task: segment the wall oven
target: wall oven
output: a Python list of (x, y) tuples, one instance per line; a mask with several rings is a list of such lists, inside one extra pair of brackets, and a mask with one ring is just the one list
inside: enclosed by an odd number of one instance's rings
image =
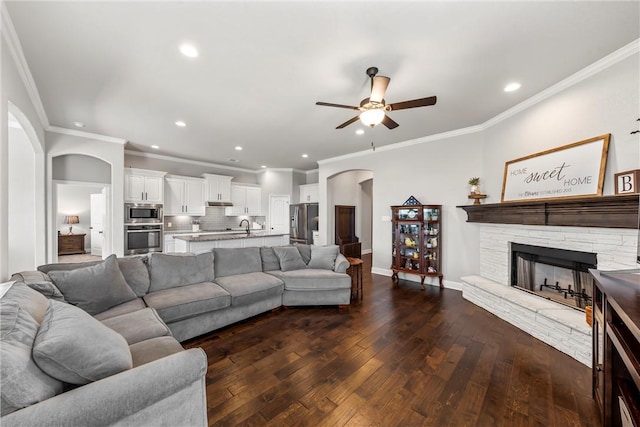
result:
[(163, 224), (126, 224), (124, 234), (125, 246), (124, 251), (124, 255), (142, 254), (150, 252), (161, 252), (163, 249)]
[(124, 215), (126, 224), (147, 223), (163, 223), (163, 204), (149, 204), (129, 203), (125, 203), (125, 211)]

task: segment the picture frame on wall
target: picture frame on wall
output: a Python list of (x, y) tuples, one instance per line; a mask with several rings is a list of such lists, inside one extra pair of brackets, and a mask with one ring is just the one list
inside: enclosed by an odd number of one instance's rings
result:
[(602, 195), (610, 137), (610, 133), (598, 136), (505, 162), (501, 202), (514, 202), (593, 197)]

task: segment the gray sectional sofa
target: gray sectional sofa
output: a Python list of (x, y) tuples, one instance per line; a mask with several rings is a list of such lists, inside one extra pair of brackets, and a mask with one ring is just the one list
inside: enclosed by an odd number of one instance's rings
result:
[(346, 305), (350, 303), (351, 279), (346, 273), (349, 264), (335, 246), (320, 247), (301, 245), (269, 248), (216, 249), (200, 254), (152, 254), (148, 256), (117, 258), (113, 255), (98, 263), (52, 264), (39, 267), (37, 271), (15, 274), (0, 301), (0, 324), (1, 426), (48, 425), (207, 425), (205, 383), (207, 360), (202, 349), (184, 350), (180, 342), (284, 305)]

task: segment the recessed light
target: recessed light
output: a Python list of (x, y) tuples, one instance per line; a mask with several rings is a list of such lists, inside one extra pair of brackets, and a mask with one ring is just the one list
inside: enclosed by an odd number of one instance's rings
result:
[(83, 123), (78, 121), (74, 121), (73, 124), (75, 126), (80, 128), (84, 128), (86, 125)]
[(358, 135), (362, 135), (366, 132), (362, 129), (359, 129), (354, 132)]
[(192, 46), (194, 45), (187, 43), (185, 43), (180, 46), (180, 52), (184, 55), (190, 58), (193, 58), (198, 57), (199, 53), (195, 46)]
[(186, 127), (186, 123), (184, 121), (180, 121), (180, 120), (175, 122), (175, 125), (179, 127)]
[(265, 165), (261, 165), (261, 168), (267, 168), (267, 166)]
[(160, 147), (157, 145), (151, 145), (151, 148), (155, 149), (159, 149)]
[(513, 82), (508, 84), (504, 87), (504, 91), (507, 92), (512, 92), (518, 90), (521, 86), (521, 84), (517, 82)]
[(302, 154), (303, 159), (304, 158), (308, 158), (308, 154)]
[(236, 146), (235, 149), (237, 151), (241, 151), (243, 148), (240, 146)]

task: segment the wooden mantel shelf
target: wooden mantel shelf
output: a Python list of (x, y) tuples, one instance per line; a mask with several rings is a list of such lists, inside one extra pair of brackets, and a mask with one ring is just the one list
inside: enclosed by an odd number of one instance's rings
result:
[(639, 198), (638, 194), (609, 196), (524, 202), (513, 202), (477, 205), (456, 206), (466, 211), (468, 218), (467, 222), (505, 224), (565, 226), (616, 228), (623, 228), (634, 229), (638, 227), (638, 210)]

